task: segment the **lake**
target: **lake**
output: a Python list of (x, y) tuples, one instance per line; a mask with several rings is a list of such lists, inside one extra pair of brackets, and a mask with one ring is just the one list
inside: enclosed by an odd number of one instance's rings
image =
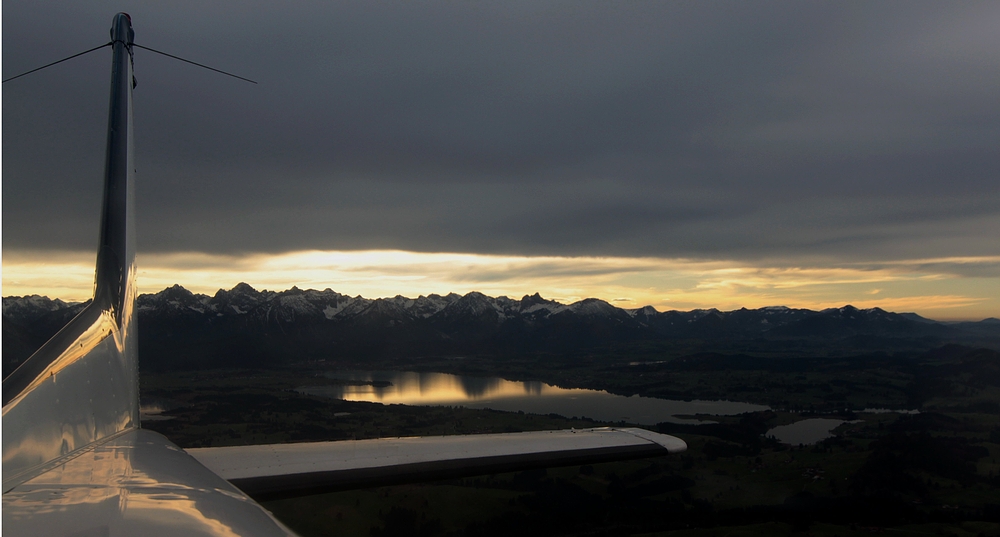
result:
[(844, 423), (854, 423), (846, 420), (823, 418), (813, 418), (799, 421), (788, 425), (775, 427), (767, 432), (766, 436), (774, 436), (779, 442), (794, 445), (810, 445), (833, 436), (832, 430)]
[(461, 406), (472, 408), (543, 414), (557, 414), (567, 417), (584, 417), (601, 421), (651, 425), (662, 422), (685, 423), (705, 423), (694, 419), (677, 418), (678, 415), (735, 415), (747, 412), (767, 410), (767, 406), (740, 402), (695, 400), (683, 401), (634, 396), (628, 397), (597, 390), (562, 388), (536, 381), (512, 381), (496, 377), (478, 377), (436, 373), (385, 371), (340, 371), (327, 373), (327, 377), (356, 384), (299, 387), (298, 392), (346, 400), (424, 406)]

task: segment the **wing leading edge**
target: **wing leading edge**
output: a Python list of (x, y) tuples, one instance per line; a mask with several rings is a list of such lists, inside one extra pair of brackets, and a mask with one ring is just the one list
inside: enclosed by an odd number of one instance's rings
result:
[(684, 441), (674, 437), (634, 428), (597, 428), (593, 429), (494, 434), (372, 439), (365, 440), (189, 449), (188, 453), (211, 470), (229, 481), (256, 500), (264, 501), (340, 490), (454, 478), (527, 469), (537, 467), (566, 466), (659, 456), (686, 450)]

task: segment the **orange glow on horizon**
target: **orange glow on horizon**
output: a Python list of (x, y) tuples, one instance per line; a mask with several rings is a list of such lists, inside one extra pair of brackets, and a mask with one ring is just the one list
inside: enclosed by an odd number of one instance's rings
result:
[[(858, 307), (879, 307), (892, 311), (914, 311), (931, 319), (980, 319), (1000, 314), (1000, 256), (926, 259), (814, 266), (786, 264), (756, 265), (738, 261), (611, 257), (507, 256), (458, 253), (426, 253), (391, 250), (364, 251), (304, 251), (275, 254), (221, 255), (198, 253), (142, 254), (138, 260), (139, 293), (154, 293), (177, 283), (196, 293), (210, 294), (243, 281), (258, 289), (280, 291), (293, 287), (331, 290), (370, 298), (471, 292), (516, 298), (538, 292), (544, 297), (567, 304), (588, 297), (600, 298), (625, 309), (651, 305), (658, 310), (713, 308), (724, 310), (780, 305), (814, 310), (851, 304)], [(37, 294), (70, 301), (86, 300), (93, 294), (93, 253), (4, 251), (3, 256), (3, 296)]]

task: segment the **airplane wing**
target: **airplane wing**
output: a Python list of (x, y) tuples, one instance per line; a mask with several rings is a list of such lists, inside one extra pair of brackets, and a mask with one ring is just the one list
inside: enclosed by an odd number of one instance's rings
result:
[(489, 435), (410, 438), (182, 450), (158, 433), (139, 429), (139, 415), (135, 310), (134, 164), (132, 141), (132, 51), (134, 34), (128, 14), (116, 14), (112, 28), (112, 79), (102, 216), (94, 301), (3, 381), (2, 435), (3, 531), (9, 535), (85, 536), (178, 535), (250, 536), (291, 535), (290, 531), (252, 499), (287, 497), (339, 489), (500, 472), (540, 466), (572, 465), (677, 453), (687, 448), (682, 440), (640, 429), (612, 428)]
[(683, 451), (687, 445), (677, 438), (636, 428), (596, 428), (590, 429), (471, 435), (372, 439), (364, 440), (188, 449), (188, 453), (215, 473), (227, 480), (255, 499), (262, 501), (340, 490), (454, 478), (540, 467), (578, 465), (628, 459), (660, 456)]

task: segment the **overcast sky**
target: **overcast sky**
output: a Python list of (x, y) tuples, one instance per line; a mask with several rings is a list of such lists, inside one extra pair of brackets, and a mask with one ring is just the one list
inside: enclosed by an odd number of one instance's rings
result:
[[(256, 86), (140, 50), (135, 51), (135, 129), (140, 251), (152, 256), (191, 251), (215, 255), (283, 254), (303, 250), (394, 250), (523, 256), (649, 257), (788, 267), (883, 266), (916, 260), (963, 258), (963, 263), (936, 262), (941, 274), (998, 282), (1000, 271), (1000, 2), (546, 2), (339, 2), (5, 2), (2, 10), (4, 78), (107, 41), (112, 15), (121, 9), (131, 13), (137, 43), (255, 79)], [(105, 49), (3, 85), (3, 253), (27, 251), (94, 251), (104, 154), (110, 51)]]

